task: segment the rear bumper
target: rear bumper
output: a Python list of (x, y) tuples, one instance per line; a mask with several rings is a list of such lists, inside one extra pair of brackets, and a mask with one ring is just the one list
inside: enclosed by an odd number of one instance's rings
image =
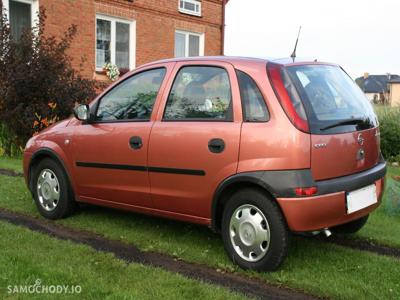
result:
[[(367, 215), (373, 211), (380, 205), (384, 189), (385, 176), (386, 172), (386, 164), (382, 162), (373, 168), (364, 172), (335, 179), (316, 182), (318, 189), (319, 195), (311, 197), (295, 198), (276, 198), (279, 204), (287, 221), (289, 227), (292, 231), (301, 232), (318, 230), (331, 227), (349, 222), (360, 218)], [(346, 192), (353, 191), (371, 184), (375, 184), (377, 193), (378, 203), (351, 214), (347, 214), (346, 209)]]

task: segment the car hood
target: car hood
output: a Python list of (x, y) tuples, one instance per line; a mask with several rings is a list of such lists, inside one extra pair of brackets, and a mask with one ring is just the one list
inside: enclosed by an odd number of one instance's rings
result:
[(38, 134), (39, 136), (44, 133), (48, 133), (52, 131), (57, 130), (59, 128), (67, 127), (72, 118), (71, 116), (70, 118), (63, 120), (51, 125), (45, 129), (43, 130)]

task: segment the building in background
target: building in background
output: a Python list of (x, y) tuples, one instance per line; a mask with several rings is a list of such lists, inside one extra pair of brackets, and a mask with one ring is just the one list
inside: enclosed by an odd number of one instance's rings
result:
[[(1, 0), (6, 10), (13, 36), (19, 37), (24, 28), (33, 26), (37, 20), (37, 15), (40, 6), (46, 9), (47, 19), (45, 32), (56, 36), (60, 35), (72, 24), (78, 25), (78, 33), (71, 48), (70, 54), (73, 59), (73, 65), (76, 69), (80, 69), (83, 75), (88, 78), (104, 79), (103, 65), (108, 62), (115, 64), (122, 70), (130, 70), (144, 63), (160, 59), (183, 56), (222, 55), (224, 50), (224, 31), (225, 5), (228, 0), (84, 0)], [(83, 68), (79, 67), (84, 56)]]
[(371, 102), (385, 104), (390, 104), (390, 93), (389, 89), (390, 87), (389, 82), (393, 81), (400, 80), (400, 75), (393, 75), (389, 74), (383, 75), (372, 75), (365, 73), (363, 77), (356, 78), (356, 82), (360, 87), (366, 95)]
[(391, 79), (389, 82), (389, 102), (391, 106), (400, 106), (400, 78), (396, 78), (398, 79)]

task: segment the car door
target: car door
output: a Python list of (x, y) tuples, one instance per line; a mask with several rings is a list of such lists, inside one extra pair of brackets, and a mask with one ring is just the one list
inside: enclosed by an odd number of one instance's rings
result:
[(165, 91), (150, 138), (148, 164), (152, 198), (157, 209), (170, 212), (184, 220), (186, 215), (197, 217), (199, 222), (204, 222), (210, 218), (211, 204), (213, 194), (219, 183), (228, 177), (236, 173), (238, 163), (240, 132), (242, 119), (238, 86), (233, 66), (227, 63), (218, 62), (214, 61), (210, 64), (203, 61), (177, 62), (169, 84)]
[(163, 82), (170, 65), (161, 66), (155, 66), (150, 69), (141, 70), (111, 88), (91, 107), (94, 117), (94, 121), (88, 124), (82, 124), (77, 127), (73, 139), (73, 144), (75, 156), (75, 176), (78, 188), (77, 192), (80, 198), (89, 202), (98, 201), (116, 202), (131, 205), (147, 207), (151, 207), (149, 181), (147, 169), (147, 156), (149, 136), (153, 123), (152, 112), (160, 91), (163, 87)]

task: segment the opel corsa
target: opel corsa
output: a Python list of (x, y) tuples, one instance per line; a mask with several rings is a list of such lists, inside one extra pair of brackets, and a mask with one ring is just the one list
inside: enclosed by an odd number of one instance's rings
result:
[(365, 224), (370, 213), (379, 206), (382, 196), (386, 166), (381, 154), (378, 121), (371, 105), (354, 82), (337, 64), (288, 60), (269, 61), (260, 59), (220, 57), (204, 57), (166, 60), (147, 64), (124, 76), (88, 105), (81, 105), (75, 108), (73, 117), (58, 123), (28, 141), (24, 155), (24, 170), (26, 182), (42, 215), (50, 219), (59, 219), (71, 214), (80, 202), (116, 208), (205, 225), (221, 233), (226, 252), (233, 261), (243, 268), (258, 270), (276, 270), (287, 255), (290, 232), (356, 232)]

